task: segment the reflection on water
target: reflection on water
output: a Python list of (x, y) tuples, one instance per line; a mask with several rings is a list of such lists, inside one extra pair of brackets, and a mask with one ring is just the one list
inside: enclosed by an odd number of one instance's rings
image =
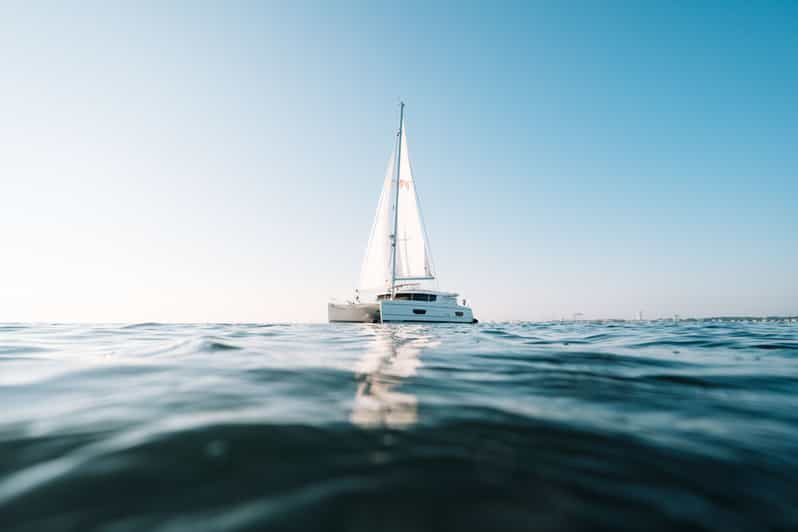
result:
[(354, 370), (358, 384), (350, 419), (354, 425), (371, 428), (382, 427), (401, 428), (408, 427), (416, 423), (418, 414), (417, 397), (411, 393), (395, 390), (406, 378), (414, 376), (422, 365), (420, 355), (423, 349), (433, 346), (430, 335), (424, 327), (410, 326), (380, 326), (375, 332), (373, 343), (362, 358), (356, 364)]

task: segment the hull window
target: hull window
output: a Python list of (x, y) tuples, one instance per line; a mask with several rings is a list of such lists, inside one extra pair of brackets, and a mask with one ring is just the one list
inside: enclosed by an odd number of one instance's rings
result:
[(461, 317), (463, 316), (463, 312), (461, 311), (456, 311), (455, 314), (456, 316)]
[[(394, 298), (396, 300), (414, 301), (433, 302), (437, 302), (437, 295), (428, 294), (410, 293), (397, 293)], [(392, 300), (391, 295), (387, 293), (383, 294), (379, 294), (377, 298), (378, 301), (387, 300)]]
[(421, 314), (426, 314), (426, 310), (424, 309), (413, 309), (413, 313), (416, 314), (423, 315)]

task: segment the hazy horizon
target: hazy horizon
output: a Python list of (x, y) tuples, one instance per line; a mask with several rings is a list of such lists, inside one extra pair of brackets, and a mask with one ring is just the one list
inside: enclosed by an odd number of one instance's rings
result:
[(404, 3), (402, 10), (369, 4), (153, 3), (43, 3), (0, 6), (0, 228), (4, 229), (0, 274), (0, 322), (325, 322), (328, 298), (352, 296), (397, 126), (399, 98), (406, 102), (408, 142), (440, 287), (466, 296), (480, 321), (590, 319), (681, 317), (798, 315), (798, 105), (798, 5), (729, 3), (684, 5), (513, 3), (501, 5)]

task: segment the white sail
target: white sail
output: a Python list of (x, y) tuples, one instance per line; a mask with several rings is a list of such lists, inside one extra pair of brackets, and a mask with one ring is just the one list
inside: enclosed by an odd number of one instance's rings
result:
[(398, 215), (396, 219), (396, 281), (430, 279), (434, 277), (427, 236), (421, 214), (407, 146), (406, 129), (402, 127), (398, 193), (397, 198), (396, 167), (396, 149), (390, 157), (370, 236), (361, 270), (360, 289), (365, 291), (390, 289), (392, 277), (392, 259), (391, 238), (394, 221), (394, 204), (398, 203)]
[(433, 276), (427, 239), (419, 205), (415, 183), (410, 162), (406, 136), (406, 128), (402, 128), (398, 207), (399, 213), (397, 223), (397, 248), (396, 275), (397, 279), (408, 279), (429, 278)]
[(390, 288), (391, 280), (391, 246), (390, 237), (393, 220), (393, 205), (395, 186), (393, 177), (395, 172), (395, 149), (389, 159), (384, 181), (361, 270), (360, 281), (360, 289), (365, 291), (376, 290), (382, 290)]

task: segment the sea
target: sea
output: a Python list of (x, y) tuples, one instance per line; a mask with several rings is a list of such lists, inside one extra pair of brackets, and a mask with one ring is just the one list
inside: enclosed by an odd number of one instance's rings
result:
[(381, 532), (437, 530), (536, 531), (636, 530), (798, 531), (798, 319), (621, 322), (481, 323), (476, 325), (282, 324), (0, 324), (0, 531), (130, 531), (261, 530)]

